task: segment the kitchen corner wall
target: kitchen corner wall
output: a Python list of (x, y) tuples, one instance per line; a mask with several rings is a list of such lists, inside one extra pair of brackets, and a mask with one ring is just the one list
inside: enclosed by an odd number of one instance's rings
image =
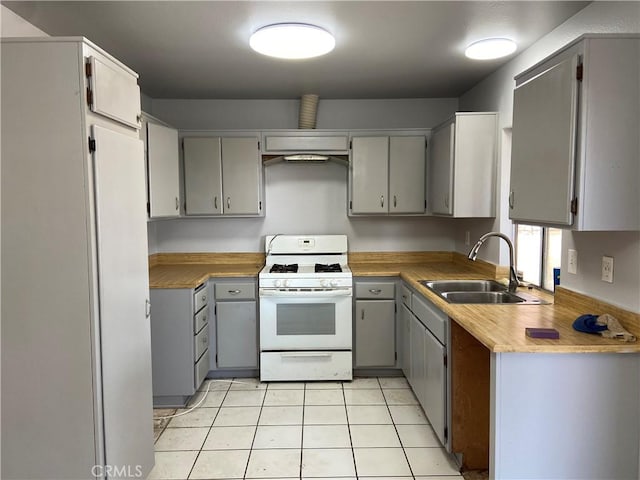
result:
[[(348, 234), (350, 251), (378, 251), (453, 250), (455, 222), (448, 219), (425, 217), (347, 217), (347, 166), (330, 162), (323, 164), (300, 164), (278, 163), (265, 167), (265, 194), (266, 214), (265, 218), (187, 218), (149, 222), (149, 252), (215, 252), (219, 251), (254, 252), (264, 250), (264, 236), (278, 233), (299, 234)], [(152, 99), (150, 113), (180, 130), (281, 129), (296, 129), (298, 120), (299, 100), (174, 100)], [(318, 108), (318, 129), (381, 129), (430, 128), (441, 122), (457, 110), (457, 99), (329, 100), (320, 100)]]
[[(455, 250), (465, 253), (469, 247), (464, 244), (465, 231), (470, 231), (472, 240), (488, 230), (498, 230), (510, 235), (514, 229), (506, 211), (509, 183), (510, 141), (513, 107), (514, 76), (533, 65), (584, 33), (640, 33), (640, 2), (615, 2), (601, 1), (590, 4), (470, 90), (460, 97), (460, 110), (489, 110), (498, 111), (502, 150), (498, 170), (497, 194), (501, 206), (500, 215), (495, 221), (468, 220), (458, 222), (455, 233)], [(568, 230), (563, 232), (562, 247), (561, 284), (569, 289), (580, 292), (636, 312), (640, 312), (640, 232), (573, 232)], [(608, 284), (600, 280), (602, 255), (614, 256), (614, 284)], [(496, 243), (484, 252), (482, 258), (503, 264), (508, 263), (506, 247)], [(578, 252), (578, 271), (576, 275), (566, 272), (567, 248), (575, 248)]]

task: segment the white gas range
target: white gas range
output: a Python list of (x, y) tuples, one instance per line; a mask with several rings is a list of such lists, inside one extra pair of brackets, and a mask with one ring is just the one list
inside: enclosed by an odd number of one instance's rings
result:
[(352, 380), (352, 303), (353, 289), (352, 274), (347, 263), (347, 237), (343, 235), (276, 235), (265, 237), (266, 264), (259, 276), (260, 322), (260, 375), (262, 381), (309, 380)]

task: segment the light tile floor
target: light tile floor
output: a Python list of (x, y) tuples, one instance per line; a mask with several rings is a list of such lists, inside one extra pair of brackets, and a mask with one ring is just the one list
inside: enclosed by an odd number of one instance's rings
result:
[[(441, 446), (405, 379), (401, 377), (358, 378), (350, 382), (260, 382), (256, 379), (212, 380), (205, 383), (190, 405), (196, 404), (209, 386), (207, 398), (200, 407), (188, 414), (170, 419), (155, 419), (156, 432), (155, 455), (156, 465), (148, 478), (153, 480), (222, 479), (378, 479), (454, 480), (463, 478), (446, 452)], [(178, 413), (185, 410), (159, 409), (154, 411), (156, 417)]]

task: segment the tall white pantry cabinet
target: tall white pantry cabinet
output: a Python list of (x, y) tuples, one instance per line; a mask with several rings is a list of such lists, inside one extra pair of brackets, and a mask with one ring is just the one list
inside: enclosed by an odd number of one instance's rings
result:
[(138, 138), (140, 97), (136, 74), (86, 39), (74, 38), (2, 39), (1, 73), (2, 155), (2, 352), (2, 437), (1, 478), (13, 479), (146, 478), (154, 463), (147, 246), (143, 145)]

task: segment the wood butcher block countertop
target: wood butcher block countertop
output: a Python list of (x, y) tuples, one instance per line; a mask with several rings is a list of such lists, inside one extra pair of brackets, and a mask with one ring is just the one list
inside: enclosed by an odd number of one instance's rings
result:
[[(640, 341), (624, 342), (575, 331), (572, 327), (573, 321), (582, 314), (611, 314), (619, 320), (623, 327), (640, 339), (640, 315), (559, 287), (554, 295), (534, 289), (519, 289), (549, 301), (549, 305), (479, 305), (450, 304), (420, 284), (418, 280), (461, 279), (491, 279), (505, 277), (508, 270), (482, 261), (470, 262), (463, 255), (446, 252), (368, 253), (354, 252), (349, 254), (349, 265), (355, 277), (399, 277), (443, 311), (492, 352), (551, 353), (640, 353)], [(264, 263), (264, 254), (155, 254), (150, 259), (150, 288), (192, 288), (212, 277), (256, 277)], [(559, 339), (531, 339), (524, 334), (527, 327), (555, 328), (561, 334)]]

